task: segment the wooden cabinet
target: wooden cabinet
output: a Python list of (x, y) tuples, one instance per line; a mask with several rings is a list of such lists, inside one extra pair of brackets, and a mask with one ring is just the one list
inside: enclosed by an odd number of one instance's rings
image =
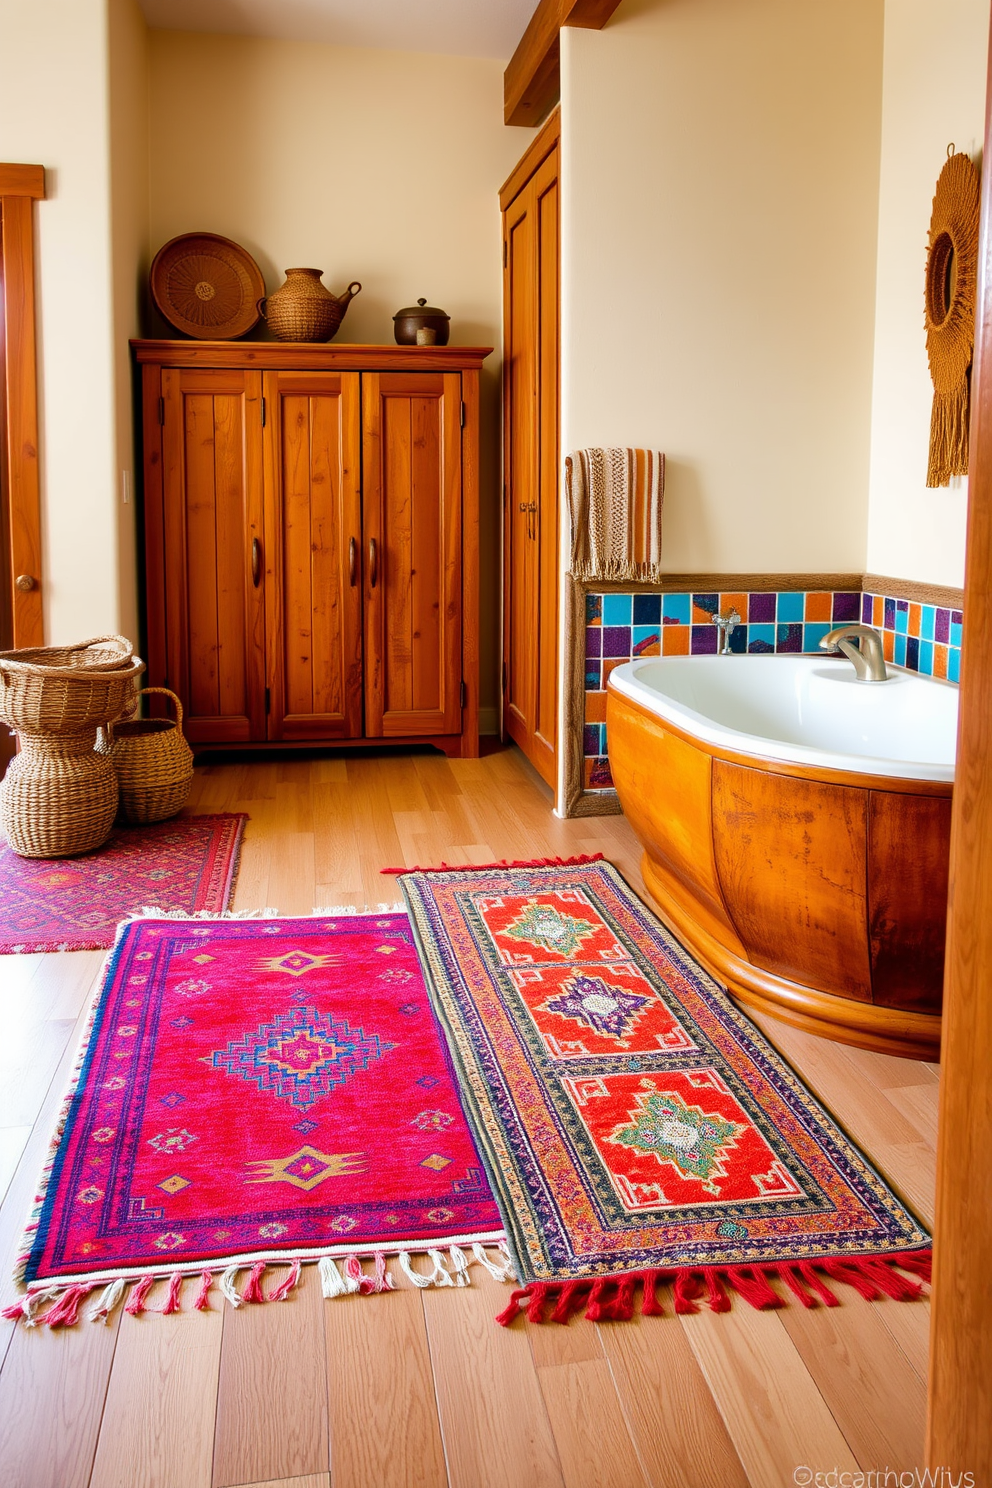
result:
[(476, 755), (478, 748), (478, 371), (488, 348), (319, 347), (268, 343), (136, 342), (143, 383), (145, 578), (149, 682), (170, 686), (183, 700), (187, 736), (196, 746), (322, 745), (369, 740), (435, 743), (451, 754)]
[(556, 114), (531, 146), (502, 191), (504, 262), (504, 524), (503, 727), (554, 789), (557, 779), (559, 500), (559, 257), (558, 118)]

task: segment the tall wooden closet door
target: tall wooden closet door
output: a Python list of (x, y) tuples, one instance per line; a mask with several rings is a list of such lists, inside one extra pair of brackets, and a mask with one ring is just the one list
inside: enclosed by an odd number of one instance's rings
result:
[(362, 735), (361, 441), (359, 373), (317, 372), (266, 372), (264, 379), (266, 418), (264, 435), (266, 540), (264, 563), (269, 686), (268, 737), (273, 740), (356, 738)]
[(367, 736), (438, 735), (461, 731), (461, 624), (462, 610), (461, 537), (461, 377), (456, 373), (363, 374), (363, 497), (365, 580), (365, 720)]
[(261, 541), (261, 374), (225, 369), (182, 370), (165, 368), (162, 373), (162, 538), (164, 546), (166, 682), (184, 702), (184, 729), (190, 742), (245, 742), (265, 738), (264, 621), (261, 590), (252, 581), (252, 545)]
[(556, 786), (558, 590), (558, 517), (559, 221), (557, 129), (554, 123), (534, 142), (531, 175), (526, 176), (526, 160), (511, 179), (524, 182), (504, 207), (504, 473), (506, 486), (504, 518), (504, 731), (518, 744), (548, 783)]

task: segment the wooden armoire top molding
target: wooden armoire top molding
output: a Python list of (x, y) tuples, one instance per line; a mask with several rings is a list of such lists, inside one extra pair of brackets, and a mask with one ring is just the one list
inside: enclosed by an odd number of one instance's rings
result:
[(267, 370), (339, 370), (421, 372), (478, 369), (495, 348), (482, 346), (411, 347), (392, 344), (379, 345), (244, 341), (206, 341), (159, 339), (138, 339), (130, 342), (139, 364), (165, 364), (175, 367), (218, 367)]

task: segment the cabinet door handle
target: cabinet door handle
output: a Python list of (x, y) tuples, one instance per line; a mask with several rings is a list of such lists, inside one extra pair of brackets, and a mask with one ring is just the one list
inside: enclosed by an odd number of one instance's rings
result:
[(251, 549), (251, 569), (253, 586), (257, 588), (260, 582), (261, 576), (261, 568), (262, 556), (261, 543), (257, 537), (253, 537)]
[(377, 544), (375, 538), (370, 538), (369, 543), (369, 580), (370, 588), (375, 588), (377, 583), (378, 573)]
[(351, 586), (355, 586), (357, 573), (357, 545), (355, 537), (351, 537), (349, 543), (349, 581)]

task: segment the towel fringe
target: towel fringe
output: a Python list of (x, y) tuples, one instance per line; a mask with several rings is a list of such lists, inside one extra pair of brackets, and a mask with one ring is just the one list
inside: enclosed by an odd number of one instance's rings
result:
[(911, 1301), (923, 1296), (923, 1285), (902, 1273), (909, 1272), (929, 1282), (932, 1253), (922, 1251), (881, 1256), (826, 1258), (743, 1265), (658, 1268), (604, 1277), (532, 1282), (513, 1291), (506, 1307), (495, 1319), (503, 1327), (509, 1326), (525, 1309), (528, 1322), (544, 1323), (546, 1306), (553, 1303), (549, 1321), (566, 1324), (574, 1313), (583, 1310), (587, 1321), (627, 1321), (634, 1316), (636, 1285), (641, 1283), (641, 1315), (658, 1316), (664, 1312), (656, 1293), (659, 1280), (672, 1282), (675, 1314), (698, 1313), (701, 1301), (713, 1312), (727, 1312), (733, 1308), (728, 1288), (757, 1310), (781, 1308), (785, 1301), (770, 1285), (770, 1277), (782, 1280), (804, 1307), (837, 1306), (841, 1304), (820, 1273), (851, 1286), (869, 1301), (884, 1295), (899, 1301)]
[(605, 856), (601, 853), (563, 857), (550, 857), (528, 860), (500, 860), (488, 863), (451, 865), (444, 862), (428, 867), (420, 866), (383, 868), (379, 872), (384, 875), (399, 876), (416, 873), (462, 872), (473, 873), (498, 869), (521, 869), (547, 867), (560, 867), (581, 866), (603, 860)]

